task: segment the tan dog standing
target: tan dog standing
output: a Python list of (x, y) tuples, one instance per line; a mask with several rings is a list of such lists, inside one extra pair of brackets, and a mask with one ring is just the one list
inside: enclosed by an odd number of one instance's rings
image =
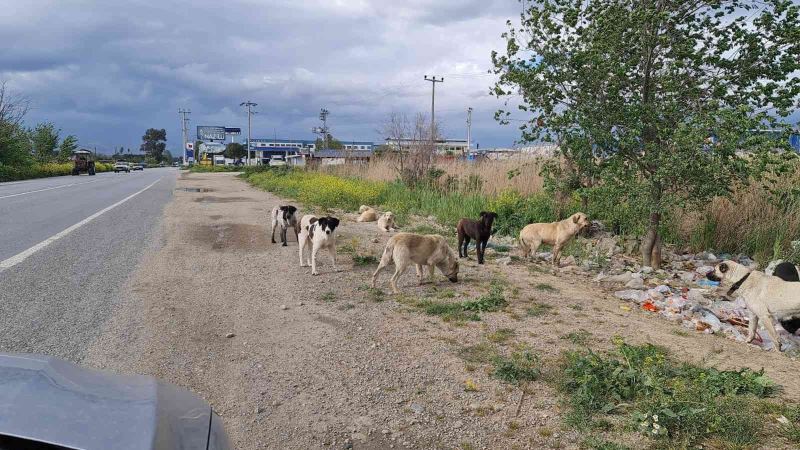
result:
[(376, 210), (369, 206), (365, 205), (361, 205), (359, 209), (360, 216), (357, 218), (356, 222), (372, 222), (377, 220), (377, 214)]
[(378, 220), (378, 228), (382, 231), (387, 232), (395, 230), (395, 215), (391, 212), (385, 212)]
[(379, 273), (393, 261), (395, 265), (395, 271), (390, 281), (393, 293), (399, 293), (397, 281), (411, 264), (415, 264), (419, 283), (422, 284), (424, 276), (424, 267), (428, 267), (430, 280), (433, 279), (435, 267), (437, 268), (452, 282), (458, 282), (459, 263), (456, 255), (449, 247), (444, 237), (437, 235), (422, 235), (410, 233), (398, 233), (388, 240), (379, 265), (372, 277), (372, 287), (375, 287)]
[(784, 281), (780, 278), (750, 269), (733, 261), (727, 260), (717, 265), (713, 271), (707, 274), (708, 280), (719, 281), (721, 286), (731, 285), (728, 296), (734, 294), (742, 297), (749, 311), (750, 317), (746, 342), (751, 342), (755, 337), (759, 322), (762, 321), (766, 330), (774, 344), (774, 350), (780, 351), (781, 343), (779, 336), (775, 328), (773, 316), (780, 321), (800, 317), (800, 283)]
[(522, 252), (522, 256), (526, 258), (533, 254), (535, 254), (541, 244), (553, 245), (553, 255), (552, 259), (553, 265), (557, 267), (560, 259), (560, 253), (565, 244), (567, 243), (584, 228), (590, 225), (587, 215), (579, 212), (562, 221), (550, 223), (536, 223), (525, 226), (520, 233), (520, 245)]

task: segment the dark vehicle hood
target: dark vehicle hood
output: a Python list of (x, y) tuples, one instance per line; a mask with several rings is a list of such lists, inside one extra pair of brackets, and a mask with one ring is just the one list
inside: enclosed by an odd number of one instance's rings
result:
[(55, 358), (37, 355), (0, 353), (0, 435), (7, 435), (79, 449), (197, 449), (216, 448), (208, 445), (208, 439), (217, 440), (218, 448), (227, 448), (227, 440), (221, 430), (221, 423), (206, 402), (186, 390), (147, 376), (123, 376), (84, 368)]

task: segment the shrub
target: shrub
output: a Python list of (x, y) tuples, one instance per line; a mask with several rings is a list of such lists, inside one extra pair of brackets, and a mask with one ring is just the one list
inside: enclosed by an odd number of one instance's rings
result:
[(626, 413), (632, 424), (640, 431), (653, 438), (667, 440), (681, 446), (690, 446), (706, 439), (717, 439), (732, 445), (746, 445), (750, 436), (758, 436), (764, 420), (753, 420), (757, 399), (776, 393), (776, 386), (759, 371), (744, 369), (736, 371), (722, 371), (673, 361), (663, 348), (648, 344), (635, 346), (616, 340), (616, 352), (605, 356), (590, 351), (570, 352), (566, 353), (561, 376), (557, 381), (560, 390), (566, 397), (570, 410), (569, 417), (573, 425), (590, 422), (595, 413)]
[(509, 357), (501, 356), (496, 356), (493, 361), (494, 367), (494, 376), (503, 381), (514, 384), (518, 384), (522, 382), (537, 380), (541, 373), (541, 365), (538, 357), (530, 349), (523, 349), (513, 352)]
[[(0, 182), (9, 181), (15, 181), (28, 179), (71, 175), (74, 164), (71, 162), (66, 163), (36, 163), (19, 166), (12, 166), (0, 164)], [(96, 172), (105, 172), (113, 170), (113, 165), (100, 163), (96, 163), (95, 168)]]

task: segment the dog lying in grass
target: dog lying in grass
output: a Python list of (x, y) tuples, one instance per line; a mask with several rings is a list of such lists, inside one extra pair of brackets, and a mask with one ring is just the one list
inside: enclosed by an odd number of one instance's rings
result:
[(382, 231), (387, 232), (395, 230), (395, 217), (393, 213), (387, 210), (378, 220), (378, 228)]
[(463, 218), (458, 222), (457, 227), (459, 257), (467, 258), (467, 251), (470, 239), (476, 239), (476, 251), (479, 264), (484, 264), (484, 259), (485, 249), (492, 232), (493, 223), (497, 216), (495, 212), (487, 212), (483, 211), (479, 213), (480, 219), (476, 221), (471, 219)]
[(557, 268), (562, 248), (582, 230), (586, 227), (590, 225), (587, 215), (579, 212), (562, 221), (550, 223), (536, 223), (527, 225), (521, 230), (519, 239), (523, 258), (526, 258), (536, 253), (540, 245), (544, 243), (553, 246), (552, 264)]
[(291, 228), (295, 233), (297, 240), (299, 232), (299, 224), (297, 218), (297, 207), (290, 205), (283, 206), (276, 206), (272, 209), (271, 216), (271, 222), (272, 230), (271, 243), (276, 243), (274, 235), (276, 228), (280, 231), (280, 237), (282, 242), (282, 246), (287, 246), (287, 230)]
[(358, 222), (372, 222), (377, 220), (377, 211), (371, 207), (366, 205), (361, 205), (359, 209), (360, 216), (355, 220)]
[(397, 284), (399, 277), (403, 275), (411, 264), (415, 264), (419, 284), (422, 284), (424, 276), (424, 268), (428, 267), (430, 280), (432, 281), (436, 267), (453, 283), (458, 281), (459, 264), (454, 252), (449, 248), (444, 237), (437, 235), (422, 235), (410, 233), (398, 233), (389, 239), (384, 250), (378, 267), (372, 277), (372, 288), (376, 287), (377, 278), (379, 274), (385, 267), (394, 262), (395, 266), (395, 272), (391, 278), (390, 283), (393, 293), (398, 294), (399, 290)]
[[(318, 251), (323, 248), (328, 249), (331, 255), (333, 263), (333, 270), (337, 273), (336, 262), (336, 241), (335, 231), (339, 224), (339, 219), (332, 217), (326, 217), (318, 218), (312, 215), (304, 215), (300, 223), (299, 245), (300, 267), (306, 267), (310, 265), (312, 269), (312, 275), (318, 275), (316, 261)], [(307, 245), (310, 246), (310, 261), (305, 259), (304, 250)]]
[(776, 276), (769, 276), (762, 272), (750, 269), (733, 261), (727, 260), (717, 265), (707, 276), (708, 280), (717, 281), (723, 286), (730, 285), (729, 295), (735, 293), (743, 298), (750, 314), (747, 342), (751, 342), (755, 337), (759, 322), (762, 321), (766, 330), (774, 344), (774, 350), (780, 351), (781, 342), (774, 325), (773, 317), (782, 322), (800, 317), (800, 283), (788, 282)]

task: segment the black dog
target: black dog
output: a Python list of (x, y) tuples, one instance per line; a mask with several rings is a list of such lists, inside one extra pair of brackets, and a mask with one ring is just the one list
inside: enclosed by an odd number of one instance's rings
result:
[(299, 225), (296, 213), (298, 209), (294, 206), (290, 205), (284, 206), (275, 206), (272, 211), (271, 216), (272, 232), (271, 243), (276, 243), (274, 236), (276, 228), (280, 231), (280, 236), (283, 246), (287, 246), (287, 238), (286, 234), (288, 229), (293, 229), (297, 239), (299, 232)]
[(476, 249), (478, 257), (478, 263), (483, 265), (485, 249), (492, 232), (492, 226), (497, 214), (493, 212), (480, 212), (480, 218), (478, 221), (463, 218), (458, 222), (457, 226), (459, 257), (467, 258), (467, 249), (471, 238), (476, 240)]
[[(800, 274), (797, 269), (792, 263), (786, 262), (782, 262), (776, 266), (772, 275), (778, 277), (787, 282), (800, 282)], [(800, 318), (793, 318), (781, 322), (781, 324), (785, 330), (791, 334), (794, 334), (800, 327)]]

